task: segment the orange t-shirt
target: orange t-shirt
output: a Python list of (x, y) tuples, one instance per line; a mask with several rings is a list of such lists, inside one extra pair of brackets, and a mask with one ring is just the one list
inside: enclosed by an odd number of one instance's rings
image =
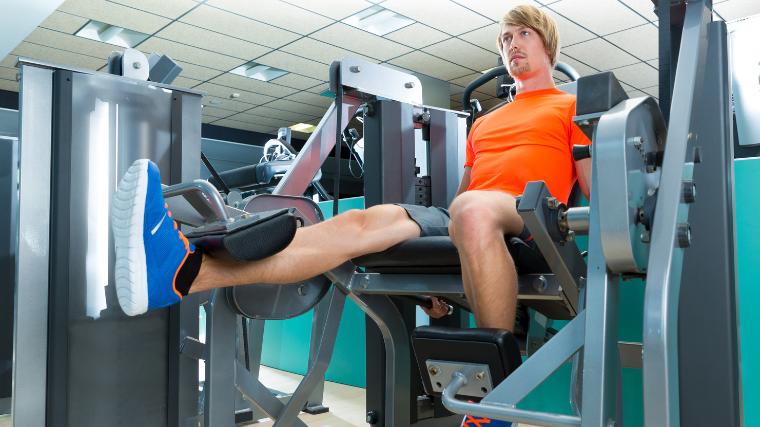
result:
[(543, 180), (553, 196), (566, 203), (577, 177), (572, 151), (572, 145), (587, 145), (592, 143), (572, 120), (575, 113), (576, 97), (554, 88), (517, 93), (514, 101), (476, 120), (472, 128), (467, 141), (465, 166), (472, 167), (468, 190), (500, 190), (516, 196), (521, 195), (527, 182)]

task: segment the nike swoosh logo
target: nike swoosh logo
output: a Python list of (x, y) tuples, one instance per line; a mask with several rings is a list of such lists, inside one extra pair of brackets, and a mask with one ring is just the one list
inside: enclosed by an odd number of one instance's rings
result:
[(166, 213), (165, 212), (163, 216), (157, 225), (151, 230), (151, 235), (155, 235), (161, 225), (166, 217)]

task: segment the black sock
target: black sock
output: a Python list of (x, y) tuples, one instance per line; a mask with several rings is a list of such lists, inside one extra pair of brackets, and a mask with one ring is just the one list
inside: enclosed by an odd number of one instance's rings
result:
[(182, 296), (186, 296), (189, 292), (190, 288), (200, 269), (202, 258), (202, 252), (201, 248), (196, 246), (195, 251), (189, 254), (187, 258), (177, 274), (175, 285), (176, 289)]

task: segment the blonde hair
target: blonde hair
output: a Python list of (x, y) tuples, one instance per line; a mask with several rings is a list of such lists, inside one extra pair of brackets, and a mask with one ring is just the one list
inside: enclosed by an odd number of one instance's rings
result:
[[(556, 65), (559, 53), (559, 34), (555, 20), (545, 12), (533, 6), (527, 5), (520, 5), (510, 10), (501, 20), (501, 29), (506, 25), (519, 26), (530, 28), (537, 32), (541, 38), (550, 60), (552, 67)], [(501, 32), (497, 38), (497, 43), (500, 53), (502, 48)]]

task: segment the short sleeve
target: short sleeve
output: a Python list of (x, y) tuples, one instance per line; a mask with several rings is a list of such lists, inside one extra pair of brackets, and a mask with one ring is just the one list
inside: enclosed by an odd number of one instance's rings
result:
[(573, 120), (575, 112), (576, 104), (573, 100), (572, 106), (569, 112), (568, 117), (570, 133), (569, 131), (569, 141), (571, 150), (574, 145), (590, 145), (592, 142), (585, 134), (580, 128)]

